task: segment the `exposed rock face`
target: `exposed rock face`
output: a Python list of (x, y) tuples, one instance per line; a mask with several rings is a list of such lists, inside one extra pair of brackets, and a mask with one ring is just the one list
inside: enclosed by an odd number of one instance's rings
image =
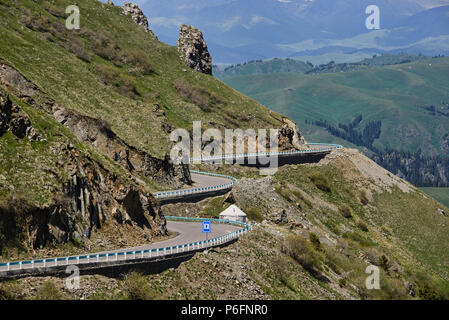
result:
[[(16, 239), (18, 234), (25, 232), (30, 247), (35, 249), (43, 247), (50, 243), (54, 245), (64, 243), (75, 240), (82, 241), (84, 232), (88, 231), (88, 235), (100, 229), (106, 224), (113, 228), (118, 228), (125, 223), (138, 227), (133, 230), (149, 240), (154, 236), (167, 235), (166, 222), (159, 205), (150, 194), (145, 194), (128, 181), (124, 180), (95, 161), (87, 157), (70, 145), (61, 145), (52, 151), (65, 160), (55, 164), (59, 169), (63, 168), (69, 178), (58, 193), (54, 197), (53, 203), (43, 207), (29, 207), (25, 205), (25, 199), (17, 199), (11, 209), (0, 208), (0, 230), (3, 235), (0, 244)], [(16, 222), (18, 215), (22, 220), (22, 224), (10, 223), (8, 216), (12, 216), (11, 221)], [(115, 218), (119, 215), (120, 219)]]
[(20, 110), (18, 106), (13, 105), (9, 98), (7, 93), (0, 88), (0, 136), (4, 134), (8, 130), (12, 132), (15, 136), (21, 139), (27, 136), (30, 141), (42, 140), (41, 139), (40, 135), (36, 132), (29, 119), (27, 115)]
[(50, 146), (51, 152), (60, 159), (55, 164), (55, 170), (51, 172), (63, 186), (54, 191), (54, 201), (42, 207), (33, 207), (22, 210), (26, 215), (20, 225), (15, 224), (16, 220), (12, 219), (14, 225), (10, 225), (6, 217), (16, 215), (8, 209), (0, 206), (0, 244), (15, 240), (18, 234), (26, 234), (32, 248), (39, 248), (49, 243), (58, 244), (73, 240), (81, 240), (85, 229), (90, 233), (99, 229), (106, 225), (119, 233), (124, 224), (137, 227), (126, 230), (141, 239), (150, 239), (154, 236), (167, 235), (166, 222), (158, 202), (146, 189), (146, 184), (139, 176), (144, 176), (177, 187), (185, 182), (192, 183), (187, 165), (174, 166), (168, 158), (158, 159), (127, 144), (112, 131), (105, 121), (84, 116), (60, 106), (14, 69), (6, 65), (0, 65), (0, 130), (2, 134), (9, 130), (19, 138), (39, 138), (28, 116), (12, 103), (7, 94), (2, 88), (6, 88), (13, 94), (30, 105), (41, 110), (68, 128), (79, 140), (88, 144), (123, 167), (126, 171), (119, 175), (111, 168), (107, 168), (100, 162), (92, 158), (84, 151), (79, 150), (71, 144), (64, 143)]
[(46, 96), (35, 86), (14, 69), (6, 65), (0, 65), (0, 84), (3, 84), (14, 90), (15, 94), (29, 104), (44, 111), (54, 119), (70, 129), (77, 137), (81, 141), (88, 143), (101, 152), (120, 164), (128, 171), (141, 173), (145, 176), (175, 188), (179, 188), (184, 184), (191, 184), (192, 182), (187, 165), (173, 165), (168, 156), (164, 159), (159, 159), (152, 156), (127, 144), (110, 129), (107, 122), (82, 115), (76, 113), (56, 104), (56, 102)]
[(70, 129), (76, 135), (79, 140), (90, 144), (98, 150), (120, 164), (126, 169), (131, 172), (137, 171), (147, 177), (172, 186), (178, 188), (185, 184), (191, 184), (191, 180), (190, 173), (186, 165), (175, 166), (168, 157), (162, 160), (154, 157), (129, 145), (121, 139), (111, 130), (106, 122), (101, 120), (80, 115), (72, 111), (67, 110), (57, 105), (53, 110), (53, 117), (59, 122)]
[(153, 32), (149, 29), (149, 25), (147, 17), (144, 14), (137, 4), (130, 3), (126, 2), (124, 2), (124, 6), (122, 7), (123, 13), (123, 14), (127, 15), (131, 15), (131, 17), (136, 23), (137, 24), (144, 27), (146, 31), (150, 33), (156, 38), (156, 37)]
[(284, 150), (294, 148), (298, 150), (304, 149), (307, 142), (302, 135), (296, 123), (295, 123), (289, 119), (284, 117), (283, 120), (283, 125), (279, 133), (279, 143), (280, 149)]
[(7, 93), (0, 89), (0, 136), (4, 134), (8, 129), (9, 127), (9, 123), (11, 119), (12, 107), (12, 103), (9, 98), (7, 94)]
[(284, 210), (286, 209), (282, 209), (278, 211), (271, 214), (270, 215), (270, 220), (276, 224), (284, 223), (288, 223), (288, 216), (286, 211)]
[(182, 61), (184, 61), (187, 66), (193, 69), (206, 74), (212, 74), (212, 58), (209, 52), (201, 31), (191, 26), (181, 25), (180, 30), (180, 34), (177, 43), (178, 50), (180, 53), (180, 57)]

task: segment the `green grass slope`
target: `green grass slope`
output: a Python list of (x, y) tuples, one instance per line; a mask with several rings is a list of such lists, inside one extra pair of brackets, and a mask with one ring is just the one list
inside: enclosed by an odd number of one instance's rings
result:
[[(31, 221), (14, 216), (16, 212), (33, 215), (36, 209), (48, 218), (51, 206), (59, 205), (72, 215), (76, 228), (92, 228), (92, 235), (112, 244), (115, 249), (120, 245), (131, 247), (133, 241), (145, 241), (134, 233), (144, 229), (135, 226), (128, 227), (114, 220), (111, 207), (107, 209), (105, 224), (94, 226), (90, 211), (73, 209), (64, 192), (74, 173), (68, 168), (72, 160), (63, 153), (70, 148), (84, 165), (106, 172), (104, 182), (112, 186), (102, 190), (92, 202), (110, 204), (116, 202), (103, 199), (108, 190), (114, 192), (120, 187), (134, 189), (143, 194), (170, 188), (170, 169), (159, 165), (171, 150), (170, 132), (176, 128), (191, 129), (193, 121), (202, 121), (204, 127), (225, 128), (274, 128), (283, 125), (280, 116), (210, 76), (193, 71), (181, 62), (177, 48), (161, 43), (149, 32), (134, 22), (130, 16), (123, 15), (121, 8), (90, 0), (77, 1), (81, 16), (81, 29), (69, 31), (65, 26), (65, 8), (74, 3), (67, 0), (46, 1), (42, 0), (0, 0), (0, 85), (2, 97), (10, 99), (30, 121), (43, 140), (31, 141), (26, 137), (20, 138), (11, 133), (12, 127), (0, 135), (0, 239), (0, 260), (28, 259), (36, 248), (38, 256), (47, 256), (47, 246), (58, 246), (57, 254), (68, 253), (62, 246), (76, 238), (75, 228), (63, 226), (70, 237), (60, 237), (53, 242), (42, 242), (42, 250), (32, 239), (36, 233), (26, 232), (28, 227), (43, 230), (40, 234), (46, 236), (47, 222), (41, 229), (37, 218)], [(94, 134), (103, 130), (110, 139), (103, 147), (93, 144), (93, 136), (79, 141), (79, 131), (88, 131), (77, 124), (75, 129), (58, 122), (43, 101), (49, 101), (80, 116), (89, 116), (102, 126), (92, 130)], [(120, 140), (143, 154), (158, 157), (161, 161), (154, 161), (145, 156), (143, 168), (147, 177), (123, 165), (111, 142)], [(114, 241), (121, 230), (127, 235), (118, 246)], [(97, 176), (90, 176), (85, 179), (90, 188), (94, 182)], [(149, 205), (160, 213), (156, 200), (149, 196), (152, 201)], [(17, 202), (30, 207), (25, 210), (18, 209)], [(22, 74), (31, 83), (20, 87), (23, 83)], [(20, 74), (16, 74), (3, 64), (18, 70)], [(13, 212), (8, 217), (3, 212)], [(12, 223), (17, 229), (7, 227)], [(82, 245), (76, 250), (85, 250)]]
[[(152, 35), (133, 22), (131, 17), (122, 15), (120, 7), (112, 7), (98, 1), (82, 0), (77, 2), (81, 15), (81, 31), (70, 31), (65, 29), (64, 10), (72, 2), (65, 0), (49, 1), (21, 1), (1, 0), (0, 5), (0, 18), (3, 22), (0, 26), (0, 59), (18, 70), (43, 91), (65, 107), (95, 118), (102, 118), (111, 124), (112, 130), (131, 145), (160, 157), (170, 150), (169, 134), (164, 130), (167, 121), (171, 127), (191, 128), (193, 120), (202, 120), (205, 125), (213, 123), (217, 126), (265, 128), (279, 125), (279, 121), (272, 117), (267, 109), (211, 77), (188, 69), (179, 59), (177, 49), (155, 40)], [(194, 92), (194, 98), (180, 95), (175, 87), (175, 83)], [(166, 119), (154, 111), (156, 106), (166, 113)], [(245, 115), (241, 114), (241, 109), (248, 110)], [(143, 71), (135, 70), (143, 64)]]
[[(322, 141), (330, 136), (322, 130), (304, 124), (305, 120), (325, 120), (338, 128), (338, 123), (349, 123), (356, 115), (363, 114), (363, 122), (382, 120), (382, 135), (373, 145), (381, 149), (390, 148), (398, 150), (415, 151), (421, 149), (427, 154), (444, 154), (446, 150), (443, 142), (449, 126), (448, 106), (449, 98), (449, 58), (445, 57), (411, 63), (359, 71), (331, 74), (304, 75), (300, 74), (282, 74), (245, 76), (226, 78), (223, 81), (274, 110), (283, 113), (299, 123), (311, 140)], [(423, 107), (435, 106), (437, 110), (445, 114), (433, 114)]]

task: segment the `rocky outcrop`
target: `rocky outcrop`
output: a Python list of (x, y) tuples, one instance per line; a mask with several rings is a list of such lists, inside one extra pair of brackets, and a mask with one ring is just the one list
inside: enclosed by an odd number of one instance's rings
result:
[(306, 148), (306, 141), (302, 135), (296, 123), (285, 117), (281, 120), (283, 120), (283, 125), (279, 132), (279, 146), (280, 150), (288, 150), (293, 148), (299, 150)]
[(86, 116), (80, 115), (72, 111), (67, 110), (57, 105), (53, 110), (53, 117), (59, 122), (70, 129), (76, 136), (81, 141), (88, 143), (105, 155), (117, 162), (123, 167), (131, 172), (136, 172), (146, 177), (171, 186), (175, 188), (179, 188), (186, 184), (192, 184), (189, 170), (187, 165), (183, 165), (175, 166), (168, 157), (160, 159), (154, 157), (129, 145), (116, 135), (109, 127), (108, 123), (100, 119), (96, 119)]
[(9, 123), (11, 119), (12, 107), (12, 103), (8, 96), (6, 92), (1, 89), (0, 90), (0, 136), (4, 134), (8, 129), (9, 127)]
[(180, 30), (180, 34), (177, 43), (178, 50), (180, 53), (180, 57), (183, 62), (189, 67), (197, 71), (207, 74), (212, 75), (212, 58), (209, 52), (201, 31), (191, 26), (181, 25)]
[[(50, 174), (55, 176), (57, 180), (62, 182), (61, 188), (55, 192), (52, 202), (47, 204), (42, 207), (29, 204), (28, 200), (13, 193), (7, 205), (0, 203), (0, 248), (6, 243), (20, 239), (25, 239), (26, 246), (35, 249), (43, 247), (50, 243), (54, 245), (76, 240), (81, 241), (85, 231), (91, 232), (99, 229), (106, 223), (117, 227), (124, 223), (137, 226), (136, 232), (149, 239), (154, 236), (166, 235), (166, 223), (158, 203), (150, 194), (142, 192), (138, 185), (117, 175), (71, 145), (60, 144), (50, 147), (52, 153), (61, 160), (54, 163), (55, 167)], [(1, 132), (0, 136), (9, 130), (19, 139), (41, 140), (39, 135), (34, 129), (28, 116), (12, 103), (7, 92), (0, 88), (0, 122)], [(115, 218), (120, 213), (120, 219)]]
[[(149, 239), (153, 237), (167, 234), (166, 222), (158, 203), (150, 194), (145, 194), (136, 186), (107, 169), (69, 144), (51, 148), (54, 153), (64, 160), (56, 163), (55, 173), (61, 168), (68, 177), (59, 191), (54, 194), (53, 202), (41, 207), (27, 205), (27, 200), (13, 197), (7, 207), (0, 206), (0, 229), (2, 236), (0, 240), (0, 247), (9, 241), (15, 241), (19, 238), (25, 238), (25, 243), (31, 248), (36, 249), (44, 247), (50, 244), (56, 245), (75, 240), (81, 242), (85, 233), (89, 238), (91, 233), (99, 230), (107, 223), (112, 230), (118, 230), (122, 224), (128, 224), (135, 227), (133, 231), (142, 238)], [(63, 176), (57, 178), (63, 181)], [(9, 220), (8, 216), (15, 217)]]
[(123, 14), (128, 15), (132, 16), (131, 17), (135, 22), (137, 24), (144, 27), (146, 31), (150, 33), (156, 38), (156, 37), (152, 31), (150, 30), (148, 20), (147, 18), (137, 4), (130, 3), (126, 2), (124, 2), (124, 6), (122, 7), (123, 13)]
[(167, 155), (164, 159), (155, 158), (143, 151), (137, 149), (129, 145), (113, 132), (106, 121), (85, 116), (64, 108), (41, 92), (38, 88), (26, 79), (18, 72), (14, 69), (6, 65), (0, 65), (0, 85), (4, 85), (13, 90), (16, 95), (27, 103), (42, 110), (63, 125), (71, 130), (79, 140), (89, 144), (102, 153), (118, 163), (124, 168), (130, 172), (139, 174), (167, 185), (173, 188), (178, 188), (185, 184), (191, 184), (192, 182), (187, 165), (174, 165)]
[(289, 222), (287, 213), (285, 209), (281, 209), (277, 211), (270, 214), (269, 217), (270, 221), (271, 221), (276, 224), (285, 223), (285, 224)]
[[(158, 201), (147, 191), (148, 187), (142, 178), (144, 177), (176, 187), (192, 181), (187, 166), (174, 166), (168, 158), (159, 159), (129, 145), (112, 131), (106, 121), (85, 116), (60, 106), (14, 69), (6, 65), (0, 65), (0, 130), (4, 133), (9, 130), (19, 138), (27, 138), (39, 137), (27, 115), (12, 103), (7, 92), (1, 88), (5, 88), (17, 98), (42, 111), (69, 129), (80, 141), (90, 145), (98, 152), (114, 161), (123, 168), (92, 158), (90, 153), (76, 147), (70, 143), (53, 143), (48, 146), (57, 159), (48, 174), (61, 185), (53, 190), (53, 201), (41, 207), (34, 204), (24, 210), (15, 211), (18, 205), (4, 207), (0, 202), (0, 250), (2, 244), (17, 240), (18, 235), (26, 234), (31, 248), (45, 247), (49, 243), (58, 244), (74, 240), (81, 241), (86, 230), (89, 235), (107, 225), (114, 235), (121, 234), (125, 224), (133, 226), (125, 232), (142, 241), (149, 240), (154, 236), (167, 235), (166, 223)], [(17, 212), (25, 214), (21, 221), (13, 220), (14, 227), (5, 219), (8, 215), (15, 216)], [(19, 199), (18, 203), (26, 203), (28, 199)]]
[(41, 138), (32, 125), (30, 120), (26, 114), (22, 112), (18, 106), (12, 104), (7, 93), (0, 88), (0, 137), (8, 130), (20, 139), (27, 137), (31, 141), (41, 140)]

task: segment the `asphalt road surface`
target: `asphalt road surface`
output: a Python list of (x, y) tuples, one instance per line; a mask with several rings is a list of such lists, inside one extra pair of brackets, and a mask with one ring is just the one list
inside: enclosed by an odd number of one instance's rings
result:
[(193, 186), (189, 186), (185, 189), (199, 188), (212, 187), (231, 183), (233, 181), (232, 180), (221, 177), (211, 176), (192, 173), (191, 172), (191, 177), (194, 182)]
[[(166, 240), (140, 246), (88, 254), (91, 256), (97, 254), (114, 253), (118, 253), (170, 247), (198, 242), (206, 240), (206, 235), (202, 231), (202, 224), (199, 222), (191, 222), (167, 221), (167, 228), (171, 233), (176, 235), (173, 238)], [(228, 224), (216, 223), (212, 223), (211, 233), (208, 235), (208, 239), (216, 238), (228, 234), (243, 228)], [(86, 258), (78, 259), (80, 263), (112, 261), (116, 260), (116, 257), (99, 257), (98, 259), (95, 257), (91, 257), (90, 259)], [(21, 269), (31, 269), (33, 266), (32, 264), (24, 264)], [(35, 268), (44, 267), (44, 262), (34, 263)], [(55, 266), (56, 262), (52, 261), (50, 262), (46, 262), (45, 267)], [(20, 265), (12, 265), (9, 270), (20, 269)], [(125, 255), (118, 255), (117, 260), (125, 260)], [(57, 265), (61, 266), (66, 264), (66, 261), (58, 261)], [(7, 267), (5, 266), (0, 267), (0, 271), (6, 271)], [(76, 260), (70, 260), (69, 264), (72, 264), (78, 261)], [(128, 259), (135, 257), (131, 254), (127, 255)], [(150, 253), (145, 253), (144, 257), (150, 257)], [(142, 254), (137, 254), (135, 258), (140, 258)], [(158, 254), (153, 252), (151, 256), (157, 256)], [(178, 252), (183, 252), (180, 248)], [(169, 250), (167, 254), (172, 252)]]
[[(176, 236), (167, 240), (140, 246), (112, 251), (96, 253), (91, 255), (110, 253), (119, 253), (152, 249), (161, 248), (165, 248), (197, 242), (205, 240), (206, 236), (202, 231), (202, 224), (197, 222), (167, 221), (167, 227), (170, 232), (176, 234)], [(194, 185), (185, 189), (212, 187), (227, 184), (232, 182), (232, 180), (221, 177), (210, 176), (192, 173), (192, 178)], [(212, 228), (212, 233), (208, 235), (209, 239), (219, 237), (241, 229), (241, 227), (225, 224), (213, 223)], [(110, 261), (115, 259), (120, 260), (124, 260), (126, 255), (120, 255), (116, 257), (108, 257), (80, 258), (78, 263)], [(309, 145), (308, 148), (319, 152), (327, 146), (320, 145)], [(52, 262), (47, 262), (45, 266), (49, 267), (53, 265), (64, 265), (65, 261)], [(44, 267), (44, 262), (34, 263), (34, 267)], [(33, 268), (31, 264), (22, 265), (22, 269)], [(21, 267), (17, 265), (9, 267), (13, 270)], [(5, 271), (8, 267), (0, 266), (0, 271)], [(147, 257), (151, 254), (147, 253), (143, 256)], [(132, 259), (135, 255), (131, 253)], [(73, 259), (68, 263), (73, 263)]]

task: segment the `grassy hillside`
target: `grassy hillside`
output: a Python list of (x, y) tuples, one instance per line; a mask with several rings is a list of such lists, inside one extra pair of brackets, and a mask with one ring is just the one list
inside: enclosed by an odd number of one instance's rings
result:
[[(82, 0), (77, 2), (81, 13), (81, 31), (69, 31), (64, 28), (64, 10), (72, 2), (64, 0), (51, 1), (20, 1), (2, 0), (0, 14), (2, 21), (0, 32), (3, 41), (0, 45), (0, 59), (16, 68), (26, 77), (63, 106), (94, 118), (101, 118), (109, 122), (113, 131), (131, 145), (160, 157), (170, 150), (169, 135), (163, 130), (164, 118), (154, 111), (156, 105), (165, 112), (168, 123), (174, 127), (190, 128), (193, 120), (202, 120), (205, 125), (212, 122), (219, 126), (270, 127), (280, 123), (271, 117), (268, 109), (260, 107), (257, 103), (208, 76), (193, 71), (183, 65), (178, 57), (177, 49), (159, 42), (134, 23), (130, 17), (122, 15), (120, 7), (111, 7), (98, 1)], [(198, 102), (181, 96), (175, 87), (175, 82), (196, 93), (196, 98), (208, 112), (204, 112), (197, 106)], [(249, 111), (244, 116), (240, 112), (242, 107)]]
[[(325, 120), (337, 127), (339, 123), (349, 124), (357, 115), (363, 115), (363, 123), (378, 120), (382, 121), (382, 132), (380, 138), (374, 142), (374, 146), (380, 149), (390, 148), (399, 150), (416, 151), (420, 149), (428, 155), (447, 154), (445, 138), (448, 132), (449, 120), (449, 94), (447, 90), (449, 83), (449, 58), (435, 58), (430, 60), (359, 71), (331, 74), (306, 75), (296, 74), (286, 74), (243, 76), (222, 79), (228, 84), (278, 112), (284, 113), (299, 123), (309, 135), (309, 140), (321, 141), (328, 138), (329, 134), (323, 134), (323, 130), (314, 128), (305, 124), (305, 120)], [(436, 111), (430, 111), (433, 105)]]
[[(52, 254), (61, 254), (67, 251), (60, 245), (69, 242), (78, 246), (74, 250), (85, 250), (81, 244), (83, 231), (89, 229), (92, 248), (98, 247), (98, 243), (115, 248), (141, 243), (165, 234), (163, 215), (151, 192), (174, 187), (176, 177), (182, 177), (185, 169), (173, 169), (163, 157), (171, 151), (170, 132), (176, 128), (191, 129), (193, 121), (201, 120), (204, 127), (227, 128), (269, 128), (282, 126), (281, 117), (212, 77), (193, 71), (181, 62), (177, 48), (159, 42), (152, 34), (123, 14), (121, 8), (90, 0), (77, 1), (81, 15), (81, 29), (71, 31), (65, 28), (65, 8), (73, 3), (67, 0), (48, 1), (40, 0), (0, 0), (0, 67), (0, 126), (9, 125), (9, 130), (0, 133), (0, 260), (27, 258), (36, 250), (38, 256), (48, 256), (47, 245), (59, 248)], [(34, 140), (12, 134), (13, 126), (21, 127), (26, 120), (42, 139)], [(71, 128), (66, 120), (56, 120), (55, 109), (67, 111), (74, 124)], [(143, 207), (144, 216), (135, 216), (134, 203)], [(129, 157), (142, 165), (138, 167), (129, 164)], [(15, 119), (8, 119), (12, 103)], [(135, 199), (136, 193), (148, 203), (144, 204)], [(124, 200), (117, 192), (129, 197)], [(123, 212), (126, 219), (119, 218)]]
[[(441, 215), (437, 209), (442, 206), (434, 200), (424, 196), (422, 192), (388, 173), (358, 153), (351, 150), (340, 150), (319, 164), (294, 165), (282, 167), (274, 177), (260, 178), (257, 169), (236, 166), (221, 168), (220, 172), (237, 175), (241, 178), (232, 191), (234, 202), (247, 213), (255, 229), (232, 245), (211, 251), (207, 254), (198, 254), (178, 267), (158, 274), (146, 274), (145, 269), (133, 271), (122, 278), (110, 278), (98, 275), (81, 277), (84, 284), (80, 290), (70, 292), (64, 288), (64, 279), (50, 278), (54, 288), (46, 288), (43, 283), (49, 278), (31, 278), (1, 283), (0, 290), (6, 298), (42, 298), (45, 287), (52, 297), (76, 298), (81, 295), (88, 299), (320, 299), (447, 299), (449, 294), (449, 247), (448, 218)], [(193, 203), (166, 204), (163, 211), (171, 215), (214, 216), (229, 205), (224, 196)], [(368, 265), (380, 266), (381, 272), (381, 290), (367, 290), (365, 286), (366, 275), (365, 270)], [(203, 170), (214, 171), (213, 165), (201, 165)], [(281, 211), (286, 214), (280, 219)]]
[(423, 191), (437, 200), (449, 208), (449, 188), (421, 188), (422, 192)]

